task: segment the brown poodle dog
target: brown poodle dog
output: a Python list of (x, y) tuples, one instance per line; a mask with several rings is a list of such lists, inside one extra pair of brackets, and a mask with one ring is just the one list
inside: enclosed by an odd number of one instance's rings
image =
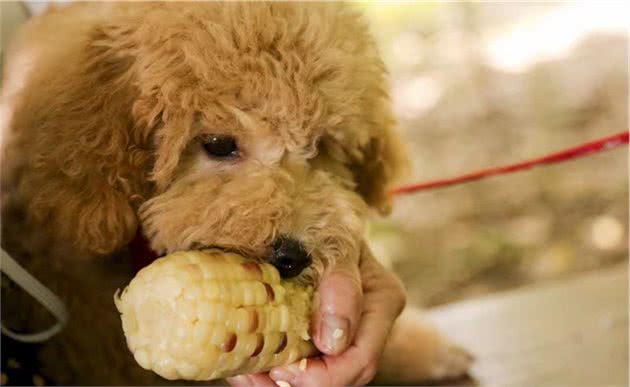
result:
[[(42, 352), (44, 371), (60, 384), (158, 384), (162, 382), (136, 365), (126, 348), (111, 296), (133, 276), (126, 246), (140, 229), (157, 253), (213, 246), (240, 251), (256, 259), (268, 259), (278, 240), (294, 240), (313, 261), (301, 276), (313, 280), (337, 260), (359, 261), (365, 221), (371, 207), (385, 214), (391, 206), (386, 191), (406, 161), (396, 133), (386, 88), (385, 71), (365, 23), (349, 8), (340, 4), (260, 3), (202, 3), (119, 3), (78, 4), (51, 11), (28, 22), (8, 54), (2, 102), (3, 124), (2, 196), (3, 210), (3, 247), (68, 303), (71, 319), (65, 331), (47, 343)], [(384, 374), (398, 376), (398, 382), (457, 375), (465, 371), (467, 363), (429, 328), (398, 328), (384, 354)], [(3, 323), (22, 330), (39, 329), (49, 321), (39, 306), (19, 292), (3, 289)]]

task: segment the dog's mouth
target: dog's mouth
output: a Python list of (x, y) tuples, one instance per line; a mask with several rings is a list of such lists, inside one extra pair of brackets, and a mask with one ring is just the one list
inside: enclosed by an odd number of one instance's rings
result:
[(265, 262), (274, 266), (279, 272), (282, 278), (290, 278), (298, 276), (311, 265), (312, 259), (310, 255), (304, 248), (302, 244), (291, 238), (285, 238), (281, 237), (276, 240), (271, 247), (258, 251), (253, 249), (237, 246), (215, 245), (198, 245), (193, 247), (194, 250), (217, 250), (223, 252), (237, 254), (255, 262)]
[[(157, 252), (152, 249), (148, 241), (141, 232), (138, 232), (134, 238), (129, 244), (129, 249), (131, 253), (132, 261), (132, 265), (135, 272), (149, 265), (157, 259), (174, 252), (175, 251), (167, 251)], [(232, 253), (240, 255), (248, 259), (258, 262), (268, 262), (269, 252), (266, 254), (254, 251), (255, 250), (235, 246), (217, 245), (210, 245), (199, 244), (191, 246), (190, 250), (216, 250), (227, 253)]]
[[(283, 278), (289, 278), (296, 277), (308, 271), (307, 269), (312, 266), (313, 260), (310, 253), (306, 250), (301, 242), (293, 238), (285, 236), (279, 236), (270, 247), (259, 249), (255, 249), (242, 246), (207, 244), (193, 244), (189, 250), (216, 250), (227, 253), (233, 253), (255, 262), (264, 262), (273, 265), (278, 271)], [(152, 250), (148, 242), (139, 231), (136, 236), (129, 245), (132, 257), (133, 267), (136, 272), (152, 263), (156, 259), (166, 255), (172, 252), (166, 252), (158, 253)]]
[(257, 262), (267, 262), (271, 251), (265, 251), (261, 252), (254, 249), (239, 246), (219, 245), (215, 245), (195, 244), (189, 250), (197, 250), (202, 251), (211, 250), (220, 251), (226, 253), (231, 253), (239, 255), (249, 260)]

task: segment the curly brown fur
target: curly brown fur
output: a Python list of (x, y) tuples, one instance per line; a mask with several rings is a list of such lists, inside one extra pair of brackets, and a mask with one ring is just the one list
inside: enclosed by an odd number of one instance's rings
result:
[[(83, 252), (104, 255), (121, 248), (131, 239), (138, 224), (137, 207), (148, 207), (144, 213), (154, 214), (151, 208), (196, 169), (198, 182), (226, 205), (260, 207), (247, 195), (217, 192), (218, 187), (267, 184), (281, 186), (286, 183), (275, 175), (284, 171), (286, 175), (315, 173), (324, 169), (329, 176), (345, 182), (343, 190), (360, 192), (369, 203), (385, 211), (389, 204), (384, 192), (400, 161), (385, 89), (384, 71), (374, 45), (357, 15), (336, 4), (243, 4), (202, 3), (190, 4), (79, 5), (31, 22), (30, 33), (57, 32), (46, 38), (64, 46), (37, 59), (36, 66), (26, 77), (27, 86), (18, 94), (10, 126), (15, 135), (8, 148), (27, 170), (17, 184), (18, 195), (27, 203), (27, 214), (38, 223), (51, 222), (62, 241), (71, 243)], [(202, 151), (197, 141), (203, 134), (230, 134), (236, 136), (246, 157), (236, 165), (198, 159)], [(266, 213), (246, 218), (247, 225), (268, 225), (268, 237), (244, 236), (258, 248), (277, 231), (284, 219), (270, 223)], [(192, 244), (171, 243), (180, 236), (162, 228), (152, 241), (158, 249), (187, 248)], [(214, 234), (233, 234), (244, 222), (229, 224), (212, 218)], [(207, 203), (200, 203), (186, 207), (190, 213), (199, 212)], [(146, 219), (152, 226), (159, 227), (157, 214)], [(64, 38), (65, 21), (71, 18), (73, 24)], [(325, 164), (334, 164), (338, 172), (333, 175)], [(300, 192), (294, 192), (292, 198), (299, 201)], [(298, 206), (284, 202), (286, 208)], [(319, 157), (321, 163), (310, 162)]]
[[(47, 344), (44, 355), (49, 359), (61, 356), (70, 369), (66, 375), (57, 366), (50, 370), (60, 383), (157, 383), (150, 375), (135, 366), (125, 347), (110, 296), (132, 276), (125, 248), (140, 226), (155, 251), (165, 252), (211, 245), (240, 250), (259, 259), (267, 258), (272, 241), (279, 235), (289, 235), (302, 241), (315, 260), (308, 275), (317, 276), (335, 259), (357, 260), (369, 206), (386, 213), (391, 205), (385, 191), (406, 162), (397, 136), (386, 90), (385, 70), (364, 21), (348, 7), (335, 3), (201, 3), (104, 3), (78, 4), (52, 11), (27, 23), (9, 54), (2, 104), (7, 116), (3, 136), (2, 195), (3, 203), (3, 244), (49, 286), (63, 296), (71, 308), (72, 321), (64, 333)], [(202, 139), (213, 134), (234, 136), (242, 153), (237, 161), (216, 160), (204, 154)], [(24, 313), (28, 301), (14, 306)], [(38, 320), (18, 318), (16, 324)]]

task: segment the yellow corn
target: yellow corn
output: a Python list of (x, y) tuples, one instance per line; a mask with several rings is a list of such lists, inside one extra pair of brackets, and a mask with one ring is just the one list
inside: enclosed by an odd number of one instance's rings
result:
[(115, 303), (120, 314), (128, 346), (140, 366), (153, 371), (167, 379), (179, 379), (204, 381), (246, 373), (262, 372), (279, 365), (284, 365), (315, 354), (315, 349), (308, 336), (313, 288), (288, 280), (281, 280), (277, 270), (269, 264), (251, 262), (238, 255), (214, 250), (173, 253), (160, 259), (140, 271), (123, 292), (115, 295)]

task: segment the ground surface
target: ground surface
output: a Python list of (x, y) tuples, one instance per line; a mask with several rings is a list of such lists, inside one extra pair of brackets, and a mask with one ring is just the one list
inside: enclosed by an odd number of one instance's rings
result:
[(593, 273), (583, 274), (578, 278), (559, 281), (552, 284), (529, 286), (515, 291), (454, 304), (434, 310), (430, 316), (446, 333), (474, 354), (476, 360), (470, 373), (479, 385), (496, 386), (628, 386), (628, 317), (627, 313), (628, 297), (627, 269), (625, 264)]
[[(387, 6), (365, 6), (391, 72), (396, 112), (411, 155), (413, 170), (407, 182), (453, 176), (474, 170), (528, 159), (627, 129), (628, 123), (627, 31), (617, 16), (620, 11), (608, 4), (512, 3), (493, 3), (410, 3)], [(628, 261), (628, 148), (571, 162), (455, 187), (397, 198), (392, 218), (374, 223), (371, 233), (378, 256), (388, 259), (406, 283), (413, 305), (437, 305), (535, 283), (542, 283)]]

